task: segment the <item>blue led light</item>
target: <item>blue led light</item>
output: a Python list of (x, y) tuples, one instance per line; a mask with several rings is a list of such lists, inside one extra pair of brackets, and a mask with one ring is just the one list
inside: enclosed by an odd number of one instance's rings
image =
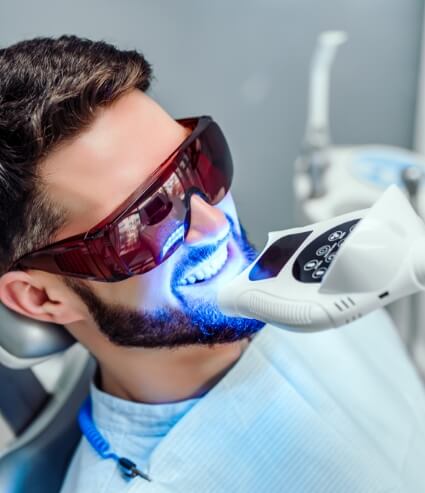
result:
[(184, 238), (184, 234), (185, 230), (184, 224), (183, 224), (177, 228), (170, 236), (167, 240), (162, 249), (161, 254), (162, 259), (167, 253), (172, 246), (179, 240)]

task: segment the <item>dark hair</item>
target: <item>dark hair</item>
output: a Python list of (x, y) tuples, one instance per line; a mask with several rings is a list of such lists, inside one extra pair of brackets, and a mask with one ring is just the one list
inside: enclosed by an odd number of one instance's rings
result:
[(67, 214), (63, 206), (52, 202), (40, 177), (39, 169), (43, 159), (60, 144), (75, 137), (92, 123), (99, 107), (108, 105), (126, 92), (135, 88), (145, 91), (149, 88), (151, 79), (151, 66), (140, 53), (133, 51), (124, 51), (104, 42), (96, 42), (74, 36), (62, 36), (58, 38), (37, 38), (20, 42), (0, 50), (0, 276), (4, 274), (15, 260), (30, 251), (48, 244), (53, 236), (67, 221)]

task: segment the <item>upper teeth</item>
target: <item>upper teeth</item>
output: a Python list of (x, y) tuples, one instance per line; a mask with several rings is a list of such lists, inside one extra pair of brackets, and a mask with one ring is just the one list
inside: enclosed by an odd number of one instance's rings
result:
[(189, 284), (194, 284), (197, 280), (200, 281), (207, 279), (215, 275), (223, 266), (226, 262), (228, 254), (227, 248), (227, 244), (223, 244), (219, 249), (214, 255), (213, 257), (203, 262), (199, 265), (194, 270), (190, 271), (186, 278), (182, 280), (180, 284), (184, 285)]

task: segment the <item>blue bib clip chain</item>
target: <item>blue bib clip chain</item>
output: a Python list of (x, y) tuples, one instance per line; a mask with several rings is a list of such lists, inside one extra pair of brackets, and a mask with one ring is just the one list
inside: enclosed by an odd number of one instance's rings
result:
[(108, 442), (100, 433), (93, 422), (90, 395), (84, 402), (79, 411), (78, 418), (78, 423), (83, 434), (91, 445), (102, 458), (115, 460), (118, 464), (123, 475), (127, 478), (131, 479), (137, 476), (139, 476), (148, 481), (152, 481), (149, 477), (138, 469), (136, 464), (130, 460), (124, 457), (120, 457), (114, 453), (109, 451), (110, 447)]

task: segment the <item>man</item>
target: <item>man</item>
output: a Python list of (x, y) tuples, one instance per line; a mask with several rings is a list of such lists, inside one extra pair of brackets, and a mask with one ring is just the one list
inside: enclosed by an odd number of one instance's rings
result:
[(216, 305), (217, 290), (256, 257), (240, 225), (231, 194), (232, 163), (225, 139), (215, 121), (206, 117), (176, 121), (147, 95), (152, 69), (140, 53), (119, 50), (105, 43), (64, 36), (58, 39), (34, 39), (0, 50), (0, 266), (0, 299), (6, 306), (30, 318), (62, 325), (95, 356), (99, 366), (81, 420), (84, 436), (74, 456), (61, 492), (252, 492), (421, 492), (425, 484), (425, 400), (422, 386), (405, 355), (386, 315), (378, 312), (339, 331), (310, 335), (293, 334), (252, 320), (223, 316)]

